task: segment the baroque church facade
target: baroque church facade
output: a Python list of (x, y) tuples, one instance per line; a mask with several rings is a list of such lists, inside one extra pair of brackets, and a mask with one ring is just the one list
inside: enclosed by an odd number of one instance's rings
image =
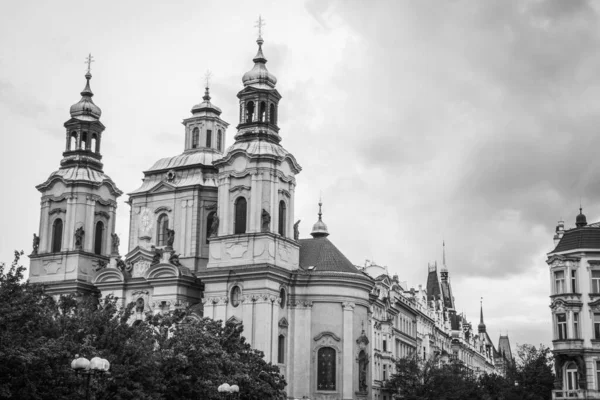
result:
[(186, 308), (197, 315), (242, 324), (249, 344), (263, 352), (266, 361), (278, 365), (286, 378), (288, 398), (392, 400), (384, 385), (392, 374), (395, 359), (416, 354), (422, 359), (445, 353), (464, 361), (475, 358), (485, 371), (502, 372), (494, 365), (497, 353), (486, 332), (482, 313), (479, 334), (474, 336), (464, 316), (456, 316), (447, 271), (435, 283), (430, 270), (426, 290), (409, 289), (375, 265), (357, 267), (332, 242), (322, 216), (322, 203), (309, 238), (300, 238), (294, 215), (296, 177), (302, 169), (292, 153), (284, 148), (278, 124), (278, 105), (282, 97), (276, 88), (277, 79), (267, 68), (260, 35), (253, 68), (243, 75), (239, 98), (239, 119), (232, 145), (225, 147), (228, 123), (221, 119), (221, 110), (213, 103), (207, 86), (202, 102), (192, 107), (190, 116), (183, 120), (183, 153), (158, 160), (145, 174), (141, 186), (129, 193), (130, 219), (126, 254), (122, 254), (120, 238), (115, 234), (116, 201), (123, 193), (103, 171), (101, 144), (105, 126), (100, 122), (101, 110), (92, 100), (89, 67), (81, 100), (70, 108), (71, 117), (65, 124), (66, 143), (59, 169), (37, 188), (42, 194), (39, 235), (34, 235), (34, 248), (30, 258), (30, 282), (44, 284), (48, 293), (55, 295), (64, 293), (114, 295), (126, 303), (135, 302), (136, 320), (148, 314)]

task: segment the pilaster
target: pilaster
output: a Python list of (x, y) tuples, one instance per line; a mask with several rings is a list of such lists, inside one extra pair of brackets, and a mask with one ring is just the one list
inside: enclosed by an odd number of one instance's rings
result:
[(342, 303), (343, 313), (343, 349), (342, 360), (343, 358), (342, 367), (343, 368), (342, 375), (342, 398), (345, 400), (353, 400), (353, 367), (355, 364), (353, 354), (353, 318), (355, 303), (347, 302)]
[(39, 254), (49, 252), (49, 237), (51, 237), (51, 228), (49, 225), (49, 216), (50, 200), (42, 200), (41, 205), (40, 225), (39, 228), (40, 243), (38, 251)]
[(110, 227), (107, 231), (104, 238), (104, 248), (105, 254), (112, 254), (112, 234), (116, 232), (116, 201), (115, 204), (109, 206), (109, 218), (106, 224)]
[(257, 232), (256, 225), (257, 227), (257, 220), (256, 207), (254, 204), (256, 200), (260, 198), (258, 190), (258, 173), (251, 173), (251, 187), (250, 196), (251, 198), (249, 218), (248, 232), (252, 233), (253, 232)]
[(74, 228), (76, 209), (76, 196), (67, 196), (67, 201), (66, 220), (63, 226), (64, 234), (63, 232), (64, 244), (64, 248), (67, 250), (73, 250), (74, 236)]
[(272, 361), (272, 324), (273, 302), (276, 297), (268, 294), (260, 294), (255, 302), (256, 324), (254, 328), (255, 334), (254, 347), (263, 351), (265, 360)]
[(222, 177), (223, 183), (219, 189), (223, 188), (222, 189), (222, 193), (220, 190), (219, 196), (222, 200), (221, 204), (222, 216), (220, 222), (220, 235), (227, 235), (233, 232), (230, 228), (231, 221), (230, 220), (230, 212), (231, 207), (230, 200), (230, 176)]
[(242, 318), (244, 326), (244, 335), (249, 343), (255, 348), (254, 339), (254, 297), (245, 294), (242, 298), (242, 304), (241, 302), (242, 310)]
[(270, 185), (271, 189), (270, 192), (270, 208), (269, 212), (271, 216), (271, 219), (269, 229), (270, 232), (277, 232), (276, 225), (278, 222), (278, 200), (277, 202), (278, 190), (277, 183), (278, 177), (275, 171), (271, 171), (270, 176)]
[(295, 200), (295, 186), (296, 186), (294, 182), (290, 182), (289, 187), (290, 196), (289, 203), (288, 219), (286, 229), (287, 227), (287, 237), (294, 239), (294, 230), (295, 216), (294, 212)]
[(281, 299), (273, 296), (271, 296), (272, 302), (271, 328), (271, 357), (270, 361), (275, 365), (277, 364), (278, 346), (279, 326), (278, 324), (279, 318), (279, 313), (280, 309)]
[[(84, 229), (85, 230), (84, 243), (83, 249), (89, 252), (93, 252), (93, 246), (95, 233), (94, 218), (95, 207), (96, 201), (92, 197), (88, 195), (85, 201), (86, 213), (86, 217)], [(106, 236), (111, 236), (106, 233), (110, 230), (106, 229), (104, 240), (106, 240)], [(105, 247), (103, 246), (101, 253), (102, 255)]]
[(311, 397), (311, 389), (310, 387), (312, 366), (311, 365), (311, 348), (306, 345), (312, 342), (312, 309), (313, 303), (310, 301), (295, 301), (290, 303), (290, 309), (294, 322), (291, 327), (291, 333), (290, 335), (293, 339), (293, 350), (294, 358), (290, 360), (293, 364), (292, 373), (288, 376), (293, 392), (290, 393), (293, 397), (300, 398), (304, 396)]

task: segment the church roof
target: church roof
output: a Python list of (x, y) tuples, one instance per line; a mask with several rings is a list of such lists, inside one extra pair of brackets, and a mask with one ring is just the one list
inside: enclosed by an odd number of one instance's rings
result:
[(555, 253), (579, 249), (596, 249), (600, 250), (600, 224), (591, 224), (586, 226), (565, 231), (563, 236), (560, 240), (555, 249), (550, 253)]
[(222, 157), (223, 156), (215, 151), (208, 151), (205, 149), (193, 151), (185, 152), (176, 156), (164, 158), (157, 161), (147, 172), (177, 168), (201, 164), (211, 166), (214, 161)]
[(428, 301), (433, 300), (431, 299), (437, 300), (441, 298), (441, 287), (438, 276), (437, 269), (431, 266), (430, 265), (428, 274), (426, 290), (427, 291)]
[(313, 271), (318, 272), (347, 272), (351, 273), (362, 274), (334, 244), (326, 237), (321, 236), (319, 237), (299, 240), (300, 248), (299, 266), (303, 269), (307, 269), (310, 267), (314, 267)]
[(71, 167), (61, 168), (51, 174), (45, 182), (35, 187), (41, 191), (50, 187), (55, 180), (59, 180), (68, 185), (78, 183), (89, 184), (95, 186), (100, 186), (104, 183), (108, 184), (112, 189), (114, 193), (118, 195), (122, 194), (110, 177), (102, 172), (90, 167), (80, 166), (73, 166)]

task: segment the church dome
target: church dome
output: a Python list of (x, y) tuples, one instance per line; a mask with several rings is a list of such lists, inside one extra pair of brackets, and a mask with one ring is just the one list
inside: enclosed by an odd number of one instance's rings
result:
[(313, 238), (324, 237), (328, 236), (329, 234), (327, 227), (327, 226), (322, 220), (322, 213), (321, 211), (322, 203), (320, 200), (319, 205), (319, 211), (318, 215), (319, 217), (318, 221), (314, 224), (312, 229), (311, 236), (313, 236)]
[(583, 227), (587, 225), (587, 221), (586, 216), (582, 213), (582, 209), (580, 206), (580, 213), (576, 218), (576, 227)]
[(84, 89), (81, 93), (82, 97), (80, 101), (71, 106), (70, 111), (71, 117), (83, 120), (98, 120), (101, 115), (101, 109), (92, 101), (93, 93), (90, 87), (90, 80), (92, 76), (88, 71), (85, 76), (87, 81)]
[(213, 112), (218, 115), (222, 113), (221, 109), (210, 102), (211, 98), (209, 94), (209, 89), (207, 86), (205, 89), (205, 94), (203, 97), (203, 102), (195, 105), (191, 111), (192, 114), (196, 114), (202, 112)]
[(259, 48), (257, 53), (253, 60), (255, 64), (252, 69), (244, 74), (242, 80), (244, 86), (251, 86), (259, 88), (274, 88), (277, 82), (276, 77), (268, 71), (265, 65), (267, 61), (263, 54), (262, 49), (263, 39), (259, 37), (257, 41)]

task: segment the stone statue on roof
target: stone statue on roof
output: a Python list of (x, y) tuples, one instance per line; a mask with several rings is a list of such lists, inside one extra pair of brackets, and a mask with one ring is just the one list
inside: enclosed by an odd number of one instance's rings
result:
[(301, 221), (302, 220), (298, 220), (293, 226), (294, 236), (294, 240), (299, 240), (299, 224)]
[(111, 234), (112, 242), (112, 254), (116, 254), (115, 255), (119, 254), (119, 251), (120, 239), (117, 233), (113, 233)]
[(36, 255), (38, 252), (40, 240), (39, 236), (37, 236), (34, 232), (33, 237), (33, 247), (32, 254)]

